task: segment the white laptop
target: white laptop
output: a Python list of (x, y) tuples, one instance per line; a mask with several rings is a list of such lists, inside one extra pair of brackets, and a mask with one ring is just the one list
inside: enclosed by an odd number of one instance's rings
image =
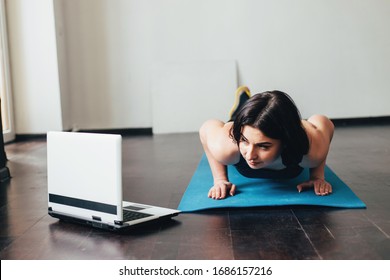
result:
[(145, 223), (163, 220), (178, 215), (179, 210), (123, 201), (122, 196), (122, 139), (121, 135), (71, 132), (48, 132), (47, 137), (48, 196), (48, 214), (59, 219), (82, 223), (109, 230), (121, 230)]

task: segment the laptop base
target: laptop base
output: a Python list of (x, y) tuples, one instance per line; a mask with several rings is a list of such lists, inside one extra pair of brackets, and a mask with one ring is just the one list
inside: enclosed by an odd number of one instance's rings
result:
[(142, 228), (152, 225), (157, 225), (162, 223), (169, 222), (172, 220), (171, 218), (176, 216), (180, 213), (174, 213), (168, 216), (158, 217), (155, 219), (137, 224), (130, 225), (125, 223), (120, 224), (110, 225), (105, 223), (101, 223), (97, 221), (92, 221), (70, 216), (68, 215), (64, 215), (60, 213), (53, 211), (49, 206), (48, 213), (51, 217), (59, 219), (61, 221), (73, 223), (87, 226), (91, 226), (94, 228), (103, 230), (107, 231), (118, 232), (123, 232), (135, 229)]

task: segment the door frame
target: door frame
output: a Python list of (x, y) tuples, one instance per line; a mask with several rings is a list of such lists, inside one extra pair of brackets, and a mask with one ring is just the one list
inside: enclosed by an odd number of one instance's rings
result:
[(15, 140), (14, 115), (13, 113), (12, 94), (10, 73), (9, 55), (8, 46), (8, 39), (6, 19), (6, 13), (5, 0), (0, 0), (0, 66), (0, 85), (1, 95), (0, 93), (1, 101), (1, 108), (3, 127), (3, 137), (5, 143)]

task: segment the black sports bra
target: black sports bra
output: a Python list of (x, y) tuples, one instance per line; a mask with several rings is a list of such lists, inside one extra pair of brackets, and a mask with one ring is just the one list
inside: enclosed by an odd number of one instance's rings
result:
[(249, 167), (245, 159), (240, 154), (240, 159), (238, 163), (234, 165), (240, 174), (246, 177), (253, 178), (276, 179), (289, 179), (297, 177), (303, 170), (303, 168), (297, 164), (291, 165), (287, 165), (287, 167), (283, 169), (279, 170), (275, 170), (263, 168), (259, 169), (253, 169)]

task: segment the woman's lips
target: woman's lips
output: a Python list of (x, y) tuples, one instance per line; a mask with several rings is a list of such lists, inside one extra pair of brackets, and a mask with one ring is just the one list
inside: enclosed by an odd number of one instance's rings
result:
[(262, 162), (252, 161), (247, 161), (248, 165), (251, 166), (255, 167), (259, 166)]

